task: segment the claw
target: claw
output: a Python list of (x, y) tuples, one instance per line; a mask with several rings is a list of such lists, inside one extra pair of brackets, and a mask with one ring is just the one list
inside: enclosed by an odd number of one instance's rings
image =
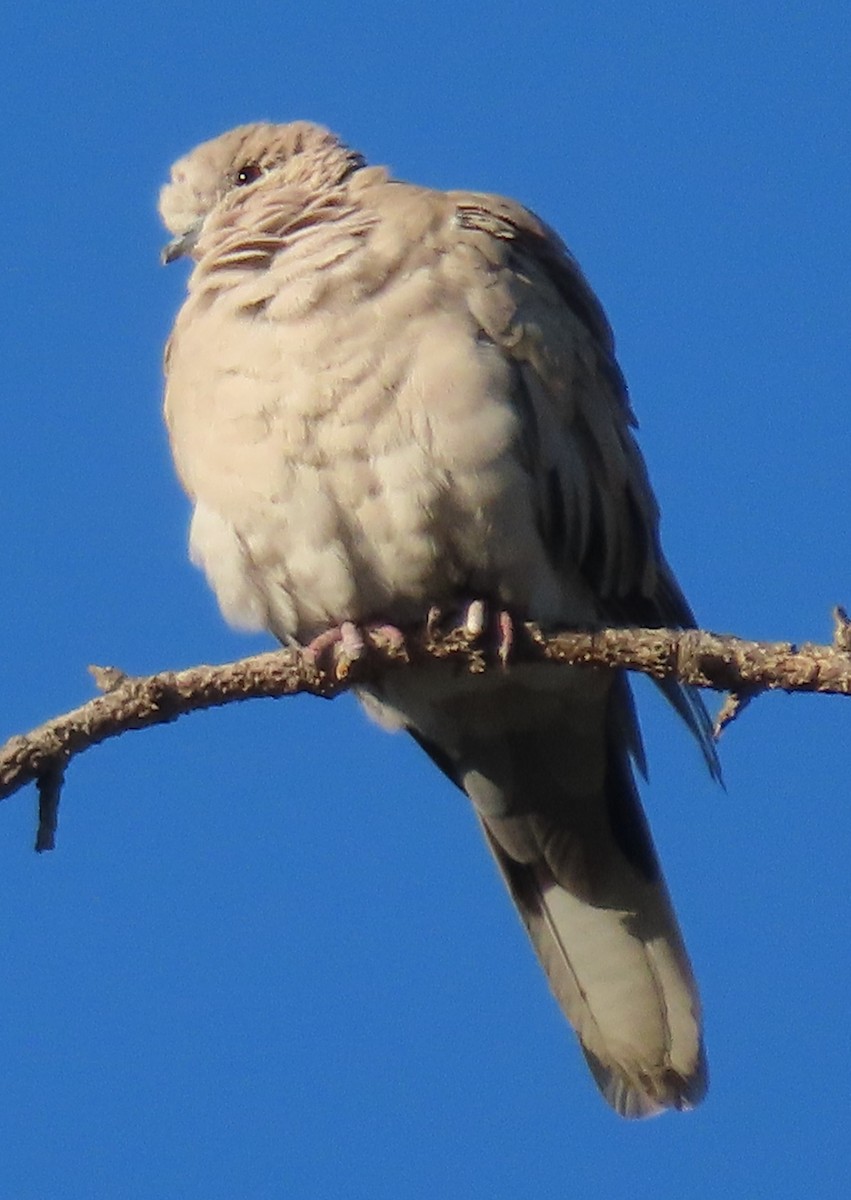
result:
[(487, 639), (483, 651), (494, 650), (502, 665), (506, 666), (514, 645), (515, 626), (511, 613), (502, 609), (491, 610), (486, 600), (476, 598), (465, 603), (460, 610), (460, 618), (456, 615), (452, 624), (443, 610), (435, 605), (430, 607), (426, 621), (426, 635), (432, 639), (445, 640), (450, 643), (462, 639), (467, 643)]
[(497, 622), (499, 633), (498, 656), (504, 668), (507, 665), (514, 641), (514, 623), (510, 613), (506, 610), (500, 610), (497, 614)]
[(470, 602), (467, 606), (463, 621), (463, 630), (470, 638), (477, 639), (483, 634), (485, 628), (486, 610), (484, 601), (478, 599)]
[(359, 628), (352, 621), (344, 621), (340, 627), (340, 638), (335, 650), (336, 665), (338, 677), (344, 677), (352, 663), (358, 660), (364, 654), (364, 638)]
[(434, 638), (439, 632), (439, 627), (442, 616), (442, 611), (437, 605), (431, 605), (428, 611), (426, 621), (426, 633), (429, 638)]

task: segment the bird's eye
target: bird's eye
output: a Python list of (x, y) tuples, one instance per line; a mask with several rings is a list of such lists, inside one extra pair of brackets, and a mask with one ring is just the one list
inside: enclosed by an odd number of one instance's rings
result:
[(245, 164), (236, 174), (235, 179), (237, 186), (246, 186), (260, 177), (262, 170), (259, 164), (253, 162)]

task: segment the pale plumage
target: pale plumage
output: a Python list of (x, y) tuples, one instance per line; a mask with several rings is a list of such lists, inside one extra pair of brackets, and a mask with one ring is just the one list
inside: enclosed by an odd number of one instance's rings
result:
[[(659, 549), (657, 509), (631, 429), (633, 421), (606, 317), (575, 263), (553, 232), (521, 206), (495, 196), (428, 190), (392, 180), (317, 125), (246, 125), (200, 147), (176, 165), (160, 199), (163, 219), (174, 237), (165, 257), (191, 253), (196, 265), (167, 350), (166, 412), (177, 469), (195, 506), (190, 543), (230, 621), (302, 643), (341, 621), (419, 623), (433, 603), (450, 609), (476, 596), (547, 625), (690, 625), (692, 616)], [(470, 678), (439, 663), (422, 671), (396, 672), (362, 700), (388, 726), (407, 729), (471, 800), (559, 1000), (610, 1103), (629, 1117), (695, 1104), (706, 1089), (697, 992), (633, 783), (629, 758), (642, 759), (626, 678), (539, 665)], [(715, 764), (701, 703), (679, 688), (667, 692)]]

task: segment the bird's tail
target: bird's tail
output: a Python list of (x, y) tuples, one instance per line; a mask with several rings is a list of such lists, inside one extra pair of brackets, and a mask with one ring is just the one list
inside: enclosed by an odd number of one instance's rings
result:
[(706, 1092), (707, 1076), (696, 985), (634, 782), (630, 757), (643, 767), (643, 756), (628, 684), (624, 676), (540, 667), (517, 667), (511, 672), (444, 687), (438, 671), (411, 682), (397, 675), (373, 713), (383, 721), (405, 726), (435, 761), (470, 797), (495, 857), (559, 1003), (576, 1032), (592, 1072), (605, 1098), (622, 1116), (633, 1117), (696, 1106)]
[(707, 1087), (707, 1071), (699, 1024), (699, 1002), (692, 972), (663, 881), (647, 882), (622, 879), (609, 904), (573, 886), (561, 886), (543, 855), (533, 862), (519, 862), (506, 852), (485, 820), (481, 820), (486, 837), (546, 973), (555, 997), (575, 1030), (589, 1066), (604, 1097), (622, 1117), (647, 1117), (668, 1108), (689, 1109), (701, 1101)]
[(627, 681), (620, 677), (601, 699), (587, 698), (579, 709), (574, 695), (549, 706), (551, 720), (504, 734), (497, 747), (485, 740), (465, 746), (467, 763), (460, 780), (473, 801), (487, 839), (559, 1003), (576, 1032), (593, 1075), (605, 1098), (623, 1117), (647, 1116), (667, 1108), (688, 1109), (699, 1103), (707, 1088), (707, 1070), (700, 1025), (700, 1004), (694, 977), (634, 782), (629, 750), (642, 759)]

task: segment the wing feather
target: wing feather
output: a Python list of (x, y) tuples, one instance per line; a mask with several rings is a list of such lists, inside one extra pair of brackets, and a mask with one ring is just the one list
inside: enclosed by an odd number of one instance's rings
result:
[[(578, 265), (555, 232), (522, 206), (500, 197), (471, 193), (453, 193), (457, 224), (476, 244), (511, 296), (513, 318), (482, 331), (511, 359), (514, 401), (524, 429), (521, 452), (533, 491), (538, 530), (551, 561), (568, 586), (578, 571), (597, 599), (601, 624), (694, 628), (694, 616), (660, 548), (659, 513), (642, 454), (632, 432), (637, 425), (616, 357), (613, 334), (601, 306)], [(698, 693), (666, 680), (660, 688), (698, 740), (713, 776), (720, 777), (709, 717)]]

